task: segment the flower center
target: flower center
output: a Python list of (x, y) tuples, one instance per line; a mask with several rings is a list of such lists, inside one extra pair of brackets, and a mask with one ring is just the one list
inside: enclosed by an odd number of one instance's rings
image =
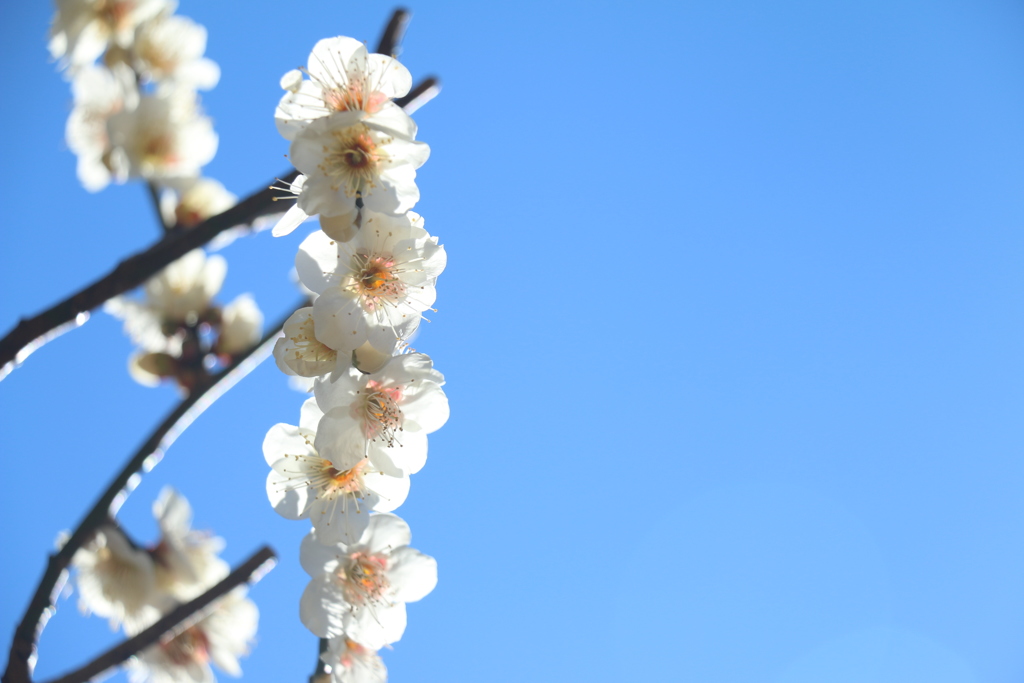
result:
[(372, 113), (378, 112), (388, 97), (378, 92), (372, 92), (366, 95), (366, 88), (362, 79), (357, 79), (346, 85), (324, 88), (322, 97), (327, 106), (335, 111), (363, 110)]
[(337, 470), (329, 460), (322, 460), (321, 464), (322, 472), (322, 490), (325, 497), (332, 498), (348, 495), (362, 497), (365, 490), (365, 486), (363, 478), (366, 465), (368, 461), (364, 459), (360, 461), (352, 468), (345, 470)]
[(121, 29), (134, 8), (135, 2), (130, 0), (102, 0), (95, 10), (100, 19), (110, 30), (115, 32)]
[(337, 578), (341, 585), (347, 601), (351, 604), (358, 605), (381, 601), (384, 592), (389, 586), (385, 571), (387, 562), (385, 558), (358, 552), (349, 556), (349, 560), (344, 567), (339, 569)]
[(380, 148), (370, 135), (368, 128), (362, 123), (331, 132), (335, 142), (334, 146), (325, 146), (325, 158), (319, 169), (332, 181), (331, 187), (335, 192), (342, 188), (347, 196), (361, 195), (376, 186), (375, 181), (379, 174), (381, 164), (389, 159), (388, 155)]
[(209, 641), (203, 630), (197, 626), (192, 626), (165, 643), (161, 643), (160, 647), (169, 659), (176, 665), (184, 666), (190, 663), (205, 663), (209, 661)]
[(366, 311), (373, 311), (388, 303), (397, 304), (406, 289), (398, 276), (399, 270), (394, 258), (388, 255), (374, 254), (354, 254), (353, 261), (354, 282), (348, 288), (360, 297)]
[(383, 387), (379, 382), (369, 381), (364, 391), (359, 392), (367, 394), (362, 406), (362, 415), (355, 416), (363, 419), (365, 436), (371, 440), (380, 438), (390, 447), (394, 445), (396, 432), (401, 431), (403, 414), (398, 404), (402, 396), (401, 387)]
[(157, 168), (175, 161), (173, 140), (170, 134), (165, 133), (151, 136), (145, 142), (143, 149), (142, 159), (143, 165), (153, 168)]

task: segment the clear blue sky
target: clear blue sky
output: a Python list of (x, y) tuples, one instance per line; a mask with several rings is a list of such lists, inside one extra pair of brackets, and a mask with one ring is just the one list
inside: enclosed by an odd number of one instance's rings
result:
[[(438, 589), (411, 609), (407, 636), (384, 656), (394, 681), (667, 681), (779, 683), (1003, 683), (1024, 678), (1024, 309), (1024, 6), (1010, 0), (618, 3), (617, 2), (417, 3), (403, 58), (415, 76), (440, 74), (446, 90), (415, 117), (433, 155), (420, 172), (421, 212), (448, 250), (450, 264), (438, 283), (438, 313), (416, 343), (447, 377), (453, 417), (430, 441), (430, 458), (399, 513), (412, 525), (414, 546), (439, 559)], [(173, 389), (135, 386), (124, 368), (130, 345), (116, 321), (102, 315), (48, 346), (0, 384), (0, 452), (4, 453), (0, 639), (4, 651), (57, 532), (74, 525), (101, 487), (176, 400)], [(113, 187), (93, 197), (80, 188), (62, 134), (71, 94), (46, 58), (47, 3), (0, 4), (6, 222), (0, 240), (0, 328), (44, 307), (157, 237), (142, 186)], [(272, 423), (296, 421), (301, 400), (271, 363), (259, 369), (191, 426), (123, 507), (124, 524), (144, 541), (156, 535), (148, 508), (164, 483), (174, 483), (194, 504), (197, 524), (225, 536), (233, 563), (267, 541), (283, 560), (251, 593), (263, 613), (258, 645), (243, 665), (249, 681), (303, 681), (311, 670), (317, 646), (296, 615), (305, 579), (296, 557), (305, 526), (278, 518), (265, 499), (261, 440)], [(222, 83), (203, 99), (222, 139), (209, 173), (243, 196), (288, 167), (272, 118), (280, 75), (303, 62), (316, 39), (341, 33), (374, 42), (391, 4), (251, 1), (242, 5), (181, 0), (179, 11), (209, 26), (209, 55), (223, 67)], [(223, 301), (249, 290), (272, 320), (295, 298), (287, 274), (304, 230), (278, 241), (265, 234), (231, 245)], [(101, 620), (80, 618), (71, 597), (44, 633), (38, 672), (44, 678), (71, 667), (115, 639)]]

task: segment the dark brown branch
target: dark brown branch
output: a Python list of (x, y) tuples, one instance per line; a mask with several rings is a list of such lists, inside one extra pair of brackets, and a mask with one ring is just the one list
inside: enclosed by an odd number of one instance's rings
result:
[[(5, 683), (31, 683), (31, 671), (39, 636), (66, 578), (67, 569), (75, 552), (91, 538), (97, 528), (116, 512), (135, 484), (133, 477), (144, 469), (151, 469), (180, 434), (186, 428), (215, 401), (257, 366), (269, 354), (287, 319), (295, 309), (292, 309), (275, 324), (253, 348), (235, 358), (232, 363), (189, 394), (160, 424), (120, 471), (82, 520), (60, 551), (51, 555), (43, 576), (15, 632), (10, 651), (7, 668), (1, 680)], [(307, 300), (303, 299), (296, 308), (307, 305)]]
[(439, 94), (441, 88), (440, 81), (435, 77), (429, 76), (416, 85), (407, 95), (401, 98), (397, 98), (395, 102), (404, 109), (407, 113), (411, 114), (423, 106)]
[(185, 604), (180, 605), (151, 626), (135, 636), (111, 648), (83, 666), (47, 683), (83, 683), (104, 672), (121, 664), (131, 657), (157, 642), (165, 635), (175, 630), (216, 601), (243, 583), (257, 581), (276, 562), (276, 553), (265, 545), (222, 581), (200, 596)]
[[(0, 341), (0, 378), (9, 373), (13, 366), (23, 361), (38, 345), (32, 343), (58, 326), (71, 322), (113, 297), (133, 289), (188, 252), (205, 244), (225, 230), (240, 225), (249, 225), (259, 217), (280, 211), (273, 198), (281, 193), (268, 188), (246, 198), (230, 209), (187, 230), (174, 229), (153, 246), (122, 261), (109, 273), (61, 302), (32, 318), (22, 319), (14, 329)], [(288, 183), (298, 175), (295, 170), (281, 178)]]
[(397, 56), (400, 51), (400, 44), (411, 18), (411, 13), (407, 10), (403, 8), (397, 8), (393, 13), (388, 23), (382, 33), (378, 42), (375, 52), (380, 54)]

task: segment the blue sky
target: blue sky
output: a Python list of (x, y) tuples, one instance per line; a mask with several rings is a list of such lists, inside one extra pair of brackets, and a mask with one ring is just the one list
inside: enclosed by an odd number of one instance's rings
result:
[[(416, 119), (433, 155), (419, 173), (420, 211), (448, 249), (449, 266), (438, 282), (438, 312), (416, 342), (446, 376), (453, 417), (430, 441), (430, 458), (399, 513), (412, 525), (414, 546), (439, 559), (439, 587), (411, 609), (407, 635), (384, 656), (394, 681), (601, 681), (998, 683), (1024, 676), (1024, 435), (1021, 428), (1024, 322), (1024, 6), (1010, 1), (764, 2), (417, 3), (402, 59), (416, 77), (438, 73), (446, 88)], [(130, 345), (116, 321), (102, 315), (45, 347), (0, 385), (0, 452), (4, 453), (0, 642), (7, 642), (58, 531), (73, 526), (107, 480), (177, 400), (173, 389), (135, 386), (124, 368)], [(144, 188), (131, 184), (90, 195), (79, 187), (62, 135), (71, 95), (44, 51), (50, 11), (42, 2), (0, 6), (6, 214), (0, 245), (0, 328), (55, 301), (158, 236)], [(266, 502), (260, 442), (272, 423), (296, 421), (302, 398), (267, 364), (200, 417), (122, 508), (124, 526), (144, 541), (157, 534), (148, 509), (162, 486), (171, 482), (194, 503), (197, 524), (224, 536), (232, 563), (268, 542), (280, 552), (281, 564), (251, 591), (262, 612), (259, 643), (243, 665), (251, 681), (305, 680), (315, 659), (315, 640), (298, 622), (297, 604), (306, 580), (296, 557), (306, 526), (279, 518)], [(288, 167), (272, 118), (281, 73), (302, 63), (316, 39), (340, 33), (373, 42), (392, 7), (383, 3), (249, 2), (242, 6), (181, 0), (179, 11), (210, 28), (208, 55), (222, 66), (221, 84), (202, 99), (220, 134), (220, 151), (206, 172), (243, 196)], [(272, 320), (296, 297), (287, 275), (304, 230), (278, 241), (264, 234), (232, 244), (222, 302), (249, 291)], [(38, 675), (55, 676), (116, 639), (101, 620), (80, 618), (73, 597), (64, 601), (43, 635)]]

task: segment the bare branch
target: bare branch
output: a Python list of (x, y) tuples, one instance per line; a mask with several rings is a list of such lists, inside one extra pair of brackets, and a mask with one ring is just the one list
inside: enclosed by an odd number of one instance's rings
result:
[(185, 624), (217, 600), (244, 583), (257, 581), (276, 563), (276, 553), (265, 545), (255, 553), (227, 577), (203, 594), (187, 603), (180, 605), (151, 626), (135, 636), (111, 648), (83, 666), (47, 683), (83, 683), (122, 663)]
[(407, 10), (403, 8), (397, 8), (393, 13), (388, 23), (382, 33), (377, 45), (375, 52), (380, 54), (397, 56), (400, 52), (401, 48), (400, 44), (403, 38), (411, 17), (411, 13)]
[(274, 325), (254, 347), (235, 358), (232, 363), (189, 394), (157, 427), (147, 440), (132, 456), (85, 516), (60, 551), (51, 555), (43, 576), (14, 634), (6, 672), (1, 679), (3, 683), (30, 683), (38, 638), (54, 608), (55, 600), (67, 578), (67, 569), (75, 552), (91, 538), (97, 528), (116, 512), (137, 483), (139, 473), (152, 469), (175, 440), (199, 415), (268, 356), (287, 319), (295, 309), (308, 305), (304, 298)]

